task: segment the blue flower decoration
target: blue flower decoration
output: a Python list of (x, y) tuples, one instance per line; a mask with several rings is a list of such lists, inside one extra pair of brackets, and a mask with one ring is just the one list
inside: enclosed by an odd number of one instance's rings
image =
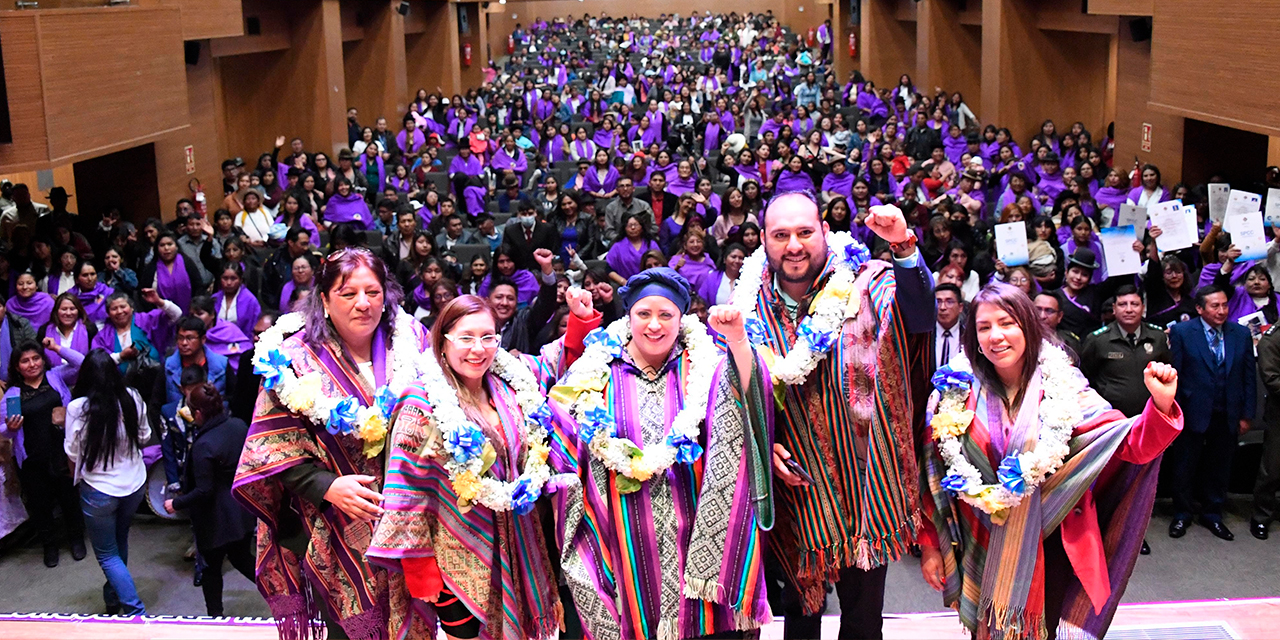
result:
[(547, 430), (551, 430), (553, 418), (552, 412), (548, 403), (544, 402), (533, 412), (526, 417), (528, 421), (538, 425)]
[(585, 446), (589, 444), (599, 432), (603, 431), (611, 437), (616, 431), (616, 423), (611, 412), (601, 407), (597, 407), (587, 411), (580, 424), (579, 438)]
[(1023, 495), (1027, 489), (1019, 459), (1015, 454), (1010, 454), (1003, 459), (997, 471), (997, 476), (1001, 484), (1011, 492), (1017, 495)]
[(326, 429), (331, 435), (344, 434), (351, 434), (355, 428), (355, 423), (359, 406), (354, 396), (350, 396), (339, 402), (331, 411)]
[(384, 385), (376, 392), (375, 397), (376, 405), (381, 412), (384, 419), (390, 420), (397, 403), (397, 396), (390, 390), (388, 386)]
[(766, 325), (763, 321), (755, 317), (748, 317), (745, 321), (745, 328), (749, 341), (756, 345), (762, 345), (768, 342), (768, 334)]
[(965, 490), (968, 484), (966, 479), (961, 476), (953, 474), (949, 474), (942, 479), (941, 481), (943, 488), (953, 493), (959, 493)]
[(466, 423), (458, 428), (448, 432), (445, 439), (445, 448), (459, 463), (464, 464), (474, 457), (481, 455), (486, 439), (483, 433), (474, 424)]
[(802, 321), (797, 328), (798, 337), (804, 339), (808, 344), (811, 350), (817, 353), (826, 353), (831, 350), (834, 345), (834, 334), (831, 332), (818, 330), (814, 328), (811, 321), (812, 316)]
[(974, 376), (970, 373), (966, 371), (958, 371), (953, 369), (948, 365), (937, 370), (931, 379), (931, 384), (941, 391), (946, 391), (955, 388), (962, 388), (966, 390), (970, 389), (974, 380)]
[(254, 363), (254, 373), (262, 376), (263, 389), (272, 390), (281, 380), (285, 369), (289, 364), (289, 359), (278, 350), (272, 350), (264, 357), (256, 357)]
[(871, 255), (868, 247), (859, 241), (855, 240), (844, 247), (844, 259), (855, 272), (864, 264), (870, 260)]
[(521, 478), (516, 484), (512, 497), (512, 509), (515, 514), (519, 516), (525, 515), (532, 511), (539, 496), (539, 492), (533, 490), (529, 481), (527, 478)]
[(607, 352), (616, 358), (621, 356), (623, 347), (624, 346), (618, 338), (603, 328), (598, 328), (588, 334), (584, 340), (584, 347), (590, 347), (598, 343), (603, 344)]
[(703, 450), (700, 444), (687, 436), (683, 435), (672, 434), (667, 437), (668, 444), (676, 449), (676, 461), (682, 464), (688, 464), (692, 463), (702, 456)]

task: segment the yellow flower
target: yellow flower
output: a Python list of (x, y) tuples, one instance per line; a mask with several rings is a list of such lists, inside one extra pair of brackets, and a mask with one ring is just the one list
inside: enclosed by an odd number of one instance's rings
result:
[(479, 479), (470, 471), (464, 471), (457, 475), (453, 481), (452, 487), (455, 493), (458, 497), (460, 507), (473, 502), (479, 494), (481, 487)]
[(945, 437), (958, 437), (966, 433), (974, 417), (974, 413), (970, 411), (961, 411), (957, 412), (947, 411), (936, 412), (931, 423), (934, 440), (940, 440)]
[(1005, 510), (1005, 505), (998, 501), (995, 491), (991, 487), (987, 487), (976, 495), (972, 496), (979, 504), (979, 507), (985, 512), (994, 516)]
[(375, 407), (365, 407), (360, 409), (357, 416), (356, 431), (359, 438), (367, 443), (375, 443), (384, 439), (387, 433), (387, 423), (380, 410)]
[(530, 446), (527, 457), (529, 463), (536, 462), (540, 464), (545, 464), (550, 450), (547, 444), (541, 442), (537, 442)]
[(649, 480), (652, 476), (652, 470), (643, 464), (643, 458), (641, 454), (631, 458), (631, 463), (629, 476), (634, 479), (643, 482)]
[(315, 404), (315, 400), (321, 396), (322, 386), (322, 378), (320, 373), (315, 370), (301, 377), (296, 379), (294, 383), (280, 399), (288, 409), (296, 413), (304, 413), (310, 410)]

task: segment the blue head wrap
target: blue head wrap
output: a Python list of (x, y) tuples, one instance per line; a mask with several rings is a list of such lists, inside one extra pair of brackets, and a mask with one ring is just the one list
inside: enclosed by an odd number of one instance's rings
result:
[(690, 284), (687, 279), (669, 267), (657, 267), (640, 272), (632, 277), (618, 292), (627, 310), (640, 300), (649, 296), (660, 296), (669, 300), (679, 308), (681, 315), (687, 312), (691, 301)]

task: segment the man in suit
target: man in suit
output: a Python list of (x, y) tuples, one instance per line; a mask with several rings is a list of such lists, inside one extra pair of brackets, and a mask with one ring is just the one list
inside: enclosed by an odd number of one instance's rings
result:
[(435, 244), (437, 252), (451, 251), (456, 244), (475, 244), (474, 231), (464, 229), (462, 217), (458, 213), (453, 213), (448, 216), (444, 226), (444, 231), (437, 234)]
[(506, 225), (503, 236), (503, 244), (509, 247), (517, 269), (537, 270), (538, 265), (534, 258), (534, 250), (539, 249), (547, 249), (555, 253), (559, 253), (561, 241), (560, 233), (555, 225), (538, 219), (533, 204), (526, 201), (520, 203), (518, 215)]
[(1193, 514), (1192, 487), (1201, 488), (1201, 523), (1222, 540), (1233, 540), (1234, 536), (1222, 521), (1222, 508), (1230, 475), (1232, 457), (1240, 435), (1246, 432), (1255, 413), (1256, 366), (1251, 335), (1248, 329), (1235, 323), (1228, 323), (1228, 296), (1221, 288), (1209, 284), (1195, 293), (1195, 305), (1200, 318), (1174, 324), (1169, 336), (1174, 365), (1181, 380), (1177, 398), (1185, 413), (1185, 428), (1169, 450), (1175, 514), (1169, 529), (1170, 538), (1181, 538), (1185, 533)]
[(937, 310), (937, 317), (934, 330), (933, 371), (945, 365), (960, 352), (960, 337), (961, 331), (960, 318), (964, 303), (962, 291), (955, 284), (945, 283), (936, 286), (934, 293)]
[(1259, 540), (1266, 540), (1269, 536), (1269, 525), (1280, 513), (1280, 503), (1277, 499), (1277, 493), (1280, 489), (1280, 325), (1273, 324), (1262, 336), (1257, 346), (1257, 363), (1267, 394), (1266, 406), (1263, 414), (1264, 428), (1263, 452), (1254, 489), (1253, 511), (1250, 522), (1250, 533)]
[[(672, 215), (678, 210), (678, 197), (673, 194), (666, 192), (666, 175), (656, 171), (649, 177), (649, 192), (638, 198), (649, 205), (652, 212), (654, 224), (660, 226), (664, 218)], [(623, 233), (619, 231), (617, 235), (621, 237)]]
[(413, 238), (418, 228), (419, 215), (409, 207), (397, 207), (395, 231), (385, 237), (381, 249), (383, 259), (387, 264), (390, 271), (395, 272), (401, 260), (408, 258), (411, 252)]

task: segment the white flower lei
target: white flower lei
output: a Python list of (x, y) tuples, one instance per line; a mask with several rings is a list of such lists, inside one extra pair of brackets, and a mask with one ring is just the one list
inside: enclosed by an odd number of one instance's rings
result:
[[(705, 327), (695, 315), (686, 315), (681, 320), (681, 337), (688, 351), (689, 369), (687, 374), (684, 405), (672, 421), (670, 436), (657, 443), (641, 446), (629, 439), (610, 434), (593, 434), (588, 441), (588, 449), (607, 469), (642, 483), (656, 474), (664, 472), (676, 462), (679, 449), (671, 443), (671, 438), (695, 444), (700, 436), (700, 424), (705, 420), (714, 370), (718, 361), (716, 347)], [(566, 386), (583, 389), (583, 383), (603, 381), (609, 374), (610, 365), (620, 353), (602, 340), (588, 345), (582, 355), (569, 369), (564, 382)], [(589, 420), (588, 411), (601, 410), (612, 413), (605, 400), (603, 390), (587, 388), (578, 395), (569, 410), (581, 424)], [(623, 316), (604, 330), (624, 349), (631, 337), (630, 319)]]
[[(813, 312), (805, 319), (818, 336), (838, 336), (845, 319), (857, 314), (859, 299), (853, 289), (858, 270), (869, 257), (869, 252), (865, 246), (846, 232), (834, 232), (826, 235), (829, 253), (835, 256), (833, 271), (822, 291), (814, 300)], [(730, 305), (740, 310), (749, 329), (754, 325), (763, 327), (756, 310), (759, 293), (766, 284), (767, 258), (763, 244), (745, 261), (731, 297)], [(795, 344), (785, 357), (770, 362), (770, 371), (774, 378), (790, 385), (801, 385), (827, 354), (830, 348), (818, 349), (804, 336), (799, 336)], [(752, 342), (763, 348), (763, 336), (753, 336)]]
[[(551, 474), (547, 461), (549, 451), (547, 426), (537, 421), (534, 416), (549, 412), (544, 394), (533, 373), (523, 361), (499, 347), (489, 370), (511, 386), (524, 416), (520, 429), (521, 440), (526, 446), (525, 466), (518, 478), (509, 482), (500, 480), (486, 473), (493, 462), (488, 450), (492, 446), (486, 439), (472, 446), (486, 450), (483, 455), (472, 455), (462, 461), (446, 446), (434, 454), (446, 456), (444, 465), (454, 489), (465, 507), (467, 503), (477, 503), (497, 512), (517, 510), (526, 505), (531, 508)], [(428, 401), (446, 444), (461, 434), (473, 434), (483, 438), (475, 424), (468, 419), (459, 402), (457, 390), (449, 383), (433, 353), (421, 354), (419, 367)], [(512, 449), (509, 453), (514, 458), (518, 450)]]
[[(966, 503), (991, 515), (1014, 508), (1049, 476), (1061, 467), (1070, 450), (1068, 443), (1074, 428), (1084, 419), (1078, 400), (1084, 388), (1081, 377), (1072, 374), (1074, 368), (1069, 358), (1060, 348), (1046, 342), (1042, 345), (1038, 364), (1044, 396), (1039, 405), (1040, 428), (1035, 446), (1028, 451), (1007, 456), (1000, 464), (997, 483), (984, 484), (979, 469), (965, 457), (963, 445), (959, 439), (972, 420), (972, 415), (967, 415), (963, 427), (940, 434), (935, 430), (940, 452), (947, 465), (947, 475), (943, 480), (944, 486)], [(949, 385), (944, 388), (932, 422), (940, 416), (957, 423), (954, 417), (970, 413), (965, 410), (970, 391), (965, 385)], [(948, 368), (963, 375), (970, 372), (967, 359), (957, 357)]]
[(376, 392), (373, 406), (357, 407), (359, 401), (353, 396), (334, 397), (323, 393), (323, 373), (314, 370), (298, 377), (290, 359), (279, 351), (285, 339), (305, 327), (305, 320), (300, 313), (290, 313), (279, 317), (274, 325), (262, 334), (255, 348), (254, 364), (255, 372), (276, 378), (273, 385), (265, 387), (275, 392), (281, 404), (290, 411), (320, 426), (329, 427), (333, 410), (346, 400), (351, 410), (352, 435), (364, 441), (366, 454), (372, 457), (381, 451), (389, 425), (388, 411), (378, 406), (378, 397), (384, 389), (396, 398), (417, 376), (416, 360), (419, 353), (413, 331), (414, 319), (405, 312), (397, 310), (389, 358), (390, 369), (386, 386)]

